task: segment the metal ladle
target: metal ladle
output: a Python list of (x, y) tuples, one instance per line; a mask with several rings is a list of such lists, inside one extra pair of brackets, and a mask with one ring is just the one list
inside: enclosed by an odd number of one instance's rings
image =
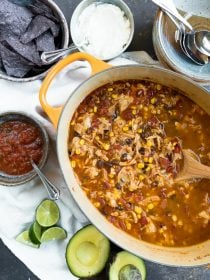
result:
[(181, 48), (184, 53), (189, 57), (188, 53), (186, 52), (185, 47), (183, 44), (183, 40), (186, 32), (185, 31), (185, 26), (181, 24), (175, 19), (173, 15), (166, 11), (164, 11), (167, 15), (172, 21), (176, 26), (177, 28), (175, 35), (175, 38), (176, 42), (179, 42)]
[(48, 180), (38, 167), (34, 162), (35, 161), (31, 160), (31, 164), (33, 168), (41, 180), (46, 189), (51, 200), (57, 200), (60, 196), (60, 190)]
[(194, 35), (194, 39), (196, 47), (200, 52), (210, 57), (210, 31), (195, 31)]
[[(192, 38), (193, 37), (185, 36), (190, 33), (186, 33), (185, 27), (184, 25), (179, 23), (174, 17), (174, 16), (169, 13), (170, 12), (165, 11), (165, 12), (167, 15), (173, 22), (176, 25), (177, 29), (175, 35), (175, 39), (177, 43), (178, 41), (182, 50), (186, 55), (189, 58), (194, 62), (199, 65), (203, 65), (207, 63), (208, 63), (208, 57), (199, 52), (190, 40), (192, 40)], [(193, 49), (193, 53), (192, 51)]]
[[(165, 1), (161, 0), (152, 0), (155, 4), (162, 8), (168, 15), (172, 15), (170, 17), (176, 25), (180, 34), (179, 38), (182, 49), (187, 56), (193, 61), (197, 64), (202, 65), (207, 64), (209, 61), (208, 55), (207, 55), (203, 53), (197, 48), (197, 44), (195, 42), (195, 35), (197, 39), (199, 36), (199, 44), (204, 48), (208, 47), (208, 44), (206, 44), (206, 41), (208, 41), (208, 37), (210, 33), (210, 32), (205, 30), (199, 31), (194, 31), (193, 27), (179, 14), (174, 4), (173, 0), (169, 0)], [(185, 25), (189, 30), (190, 28), (190, 32), (186, 32), (184, 26), (182, 25)], [(182, 23), (181, 25), (176, 22), (176, 20), (180, 21)], [(205, 42), (205, 46), (203, 46), (203, 41)]]
[(209, 60), (209, 57), (198, 50), (196, 47), (195, 41), (194, 34), (188, 33), (186, 33), (183, 39), (183, 43), (185, 47), (186, 51), (187, 52), (189, 57), (196, 63), (200, 65), (203, 65), (208, 64)]

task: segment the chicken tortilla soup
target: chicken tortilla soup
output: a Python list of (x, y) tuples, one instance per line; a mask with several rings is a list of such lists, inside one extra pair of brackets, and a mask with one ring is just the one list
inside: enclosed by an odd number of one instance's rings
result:
[(182, 162), (182, 148), (190, 149), (196, 153), (203, 164), (210, 165), (210, 116), (196, 104), (176, 90), (148, 81), (126, 80), (128, 81), (119, 81), (102, 86), (86, 97), (76, 110), (70, 124), (69, 141), (69, 155), (71, 164), (83, 190), (94, 205), (112, 224), (133, 236), (139, 239), (159, 245), (166, 246), (187, 246), (197, 244), (210, 238), (210, 181), (203, 179), (199, 179), (192, 181), (184, 181), (177, 183), (174, 179), (181, 168)]

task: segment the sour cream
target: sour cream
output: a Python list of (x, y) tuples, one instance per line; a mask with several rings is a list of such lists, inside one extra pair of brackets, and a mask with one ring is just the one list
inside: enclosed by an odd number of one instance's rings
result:
[(130, 37), (131, 31), (131, 26), (130, 22), (123, 11), (118, 7), (112, 4), (104, 3), (93, 3), (83, 10), (79, 17), (78, 17), (76, 29), (74, 41), (77, 46), (82, 48), (87, 52), (101, 59), (106, 60), (114, 57), (119, 55), (123, 51), (125, 46), (128, 42)]

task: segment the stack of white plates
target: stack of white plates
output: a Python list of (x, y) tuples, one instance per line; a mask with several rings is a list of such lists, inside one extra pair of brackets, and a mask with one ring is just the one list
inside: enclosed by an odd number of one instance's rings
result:
[[(170, 68), (191, 78), (201, 83), (208, 85), (210, 84), (210, 63), (203, 66), (197, 65), (193, 62), (182, 52), (179, 42), (176, 42), (175, 37), (176, 27), (169, 17), (163, 12), (160, 9), (157, 13), (154, 23), (153, 32), (153, 42), (156, 54), (160, 62), (166, 67)], [(210, 30), (210, 6), (209, 0), (195, 1), (188, 1), (186, 0), (185, 4), (188, 2), (190, 5), (184, 7), (180, 6), (179, 8), (184, 8), (184, 12), (179, 10), (181, 14), (185, 16), (191, 24), (195, 30)], [(198, 2), (202, 2), (200, 6)], [(181, 1), (176, 0), (177, 3)]]

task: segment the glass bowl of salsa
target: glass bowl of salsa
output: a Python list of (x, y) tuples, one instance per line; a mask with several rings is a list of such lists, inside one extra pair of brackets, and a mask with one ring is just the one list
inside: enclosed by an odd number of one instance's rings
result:
[(41, 168), (43, 167), (46, 162), (48, 154), (49, 146), (49, 140), (48, 135), (45, 129), (42, 124), (33, 117), (24, 113), (18, 112), (7, 112), (0, 115), (0, 185), (13, 186), (23, 184), (34, 178), (36, 174), (30, 162), (33, 161)]

